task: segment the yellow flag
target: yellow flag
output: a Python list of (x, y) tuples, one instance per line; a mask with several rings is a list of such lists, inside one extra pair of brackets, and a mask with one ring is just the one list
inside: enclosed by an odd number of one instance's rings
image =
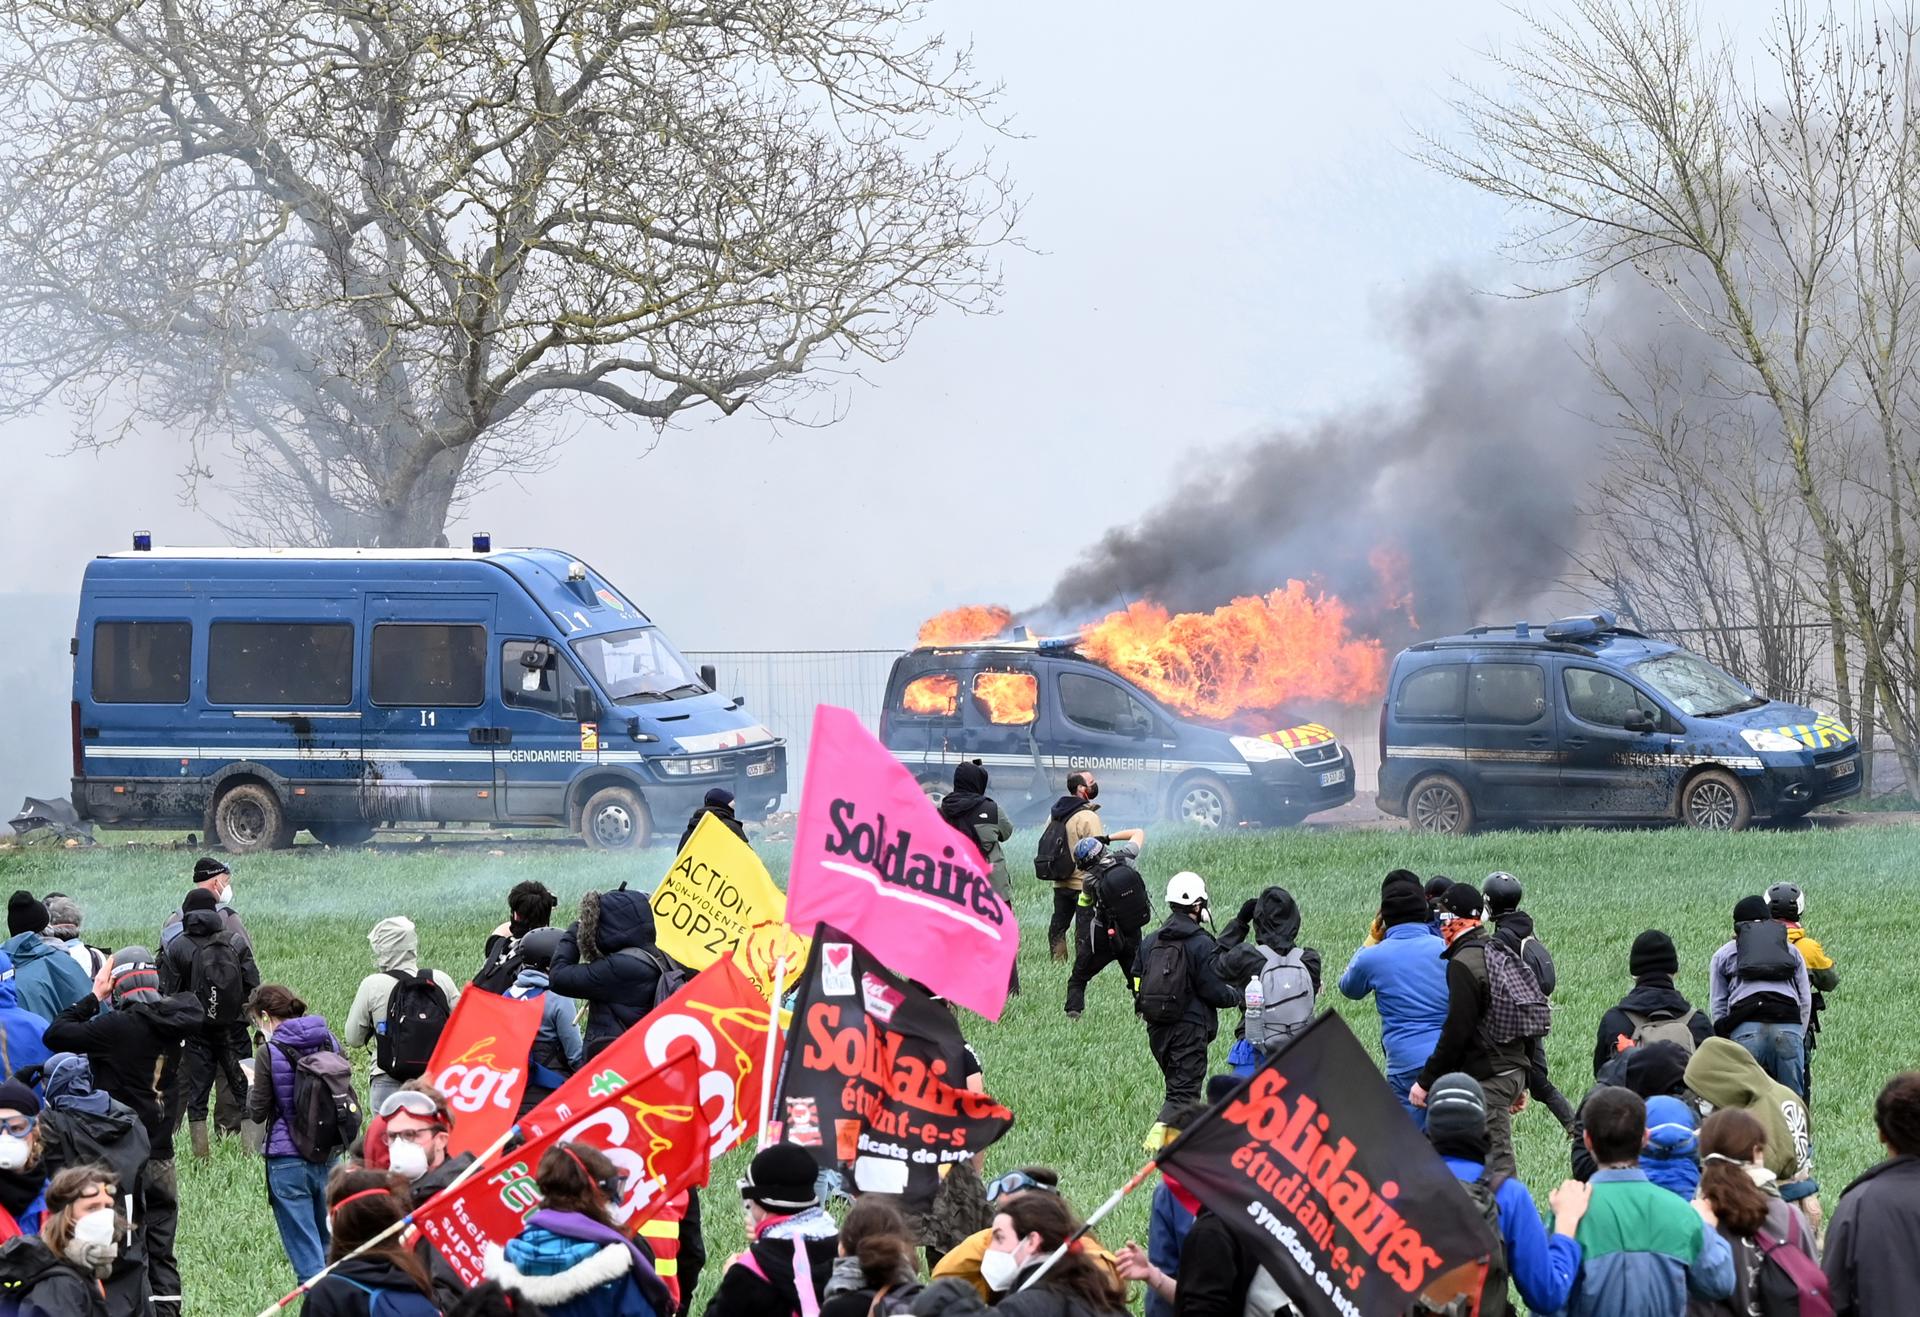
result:
[[(711, 815), (704, 816), (651, 897), (659, 949), (696, 972), (730, 955), (764, 992), (771, 992), (771, 968), (779, 951), (789, 951), (789, 980), (805, 967), (807, 940), (783, 928), (787, 900), (751, 848)], [(779, 936), (764, 928), (750, 939), (748, 935), (760, 925), (782, 926)]]

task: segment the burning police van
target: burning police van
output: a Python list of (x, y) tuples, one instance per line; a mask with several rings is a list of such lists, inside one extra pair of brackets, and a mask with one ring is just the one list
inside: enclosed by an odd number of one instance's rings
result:
[(1082, 768), (1096, 772), (1106, 813), (1118, 825), (1161, 818), (1214, 828), (1249, 822), (1287, 825), (1350, 801), (1355, 793), (1352, 757), (1327, 728), (1311, 723), (1252, 737), (1182, 720), (1133, 683), (1079, 654), (1068, 640), (987, 641), (917, 648), (894, 662), (880, 720), (880, 738), (936, 798), (949, 788), (955, 764), (977, 758), (990, 770), (992, 795), (1018, 820), (1030, 821), (1063, 792), (1066, 775)]
[(1617, 624), (1612, 614), (1597, 613), (1536, 626), (1478, 627), (1463, 635), (1419, 643), (1396, 656), (1382, 709), (1378, 805), (1422, 830), (1463, 834), (1481, 820), (1671, 821), (1706, 830), (1738, 831), (1757, 818), (1789, 819), (1859, 792), (1861, 748), (1849, 730), (1831, 715), (1765, 698), (1703, 658)]
[(716, 785), (734, 791), (739, 816), (760, 819), (786, 792), (784, 742), (715, 692), (712, 668), (694, 671), (648, 617), (588, 565), (552, 549), (493, 549), (478, 535), (472, 550), (157, 549), (137, 535), (134, 552), (96, 557), (85, 570), (73, 651), (73, 801), (83, 817), (114, 826), (200, 827), (236, 853), (287, 846), (302, 827), (325, 843), (363, 842), (380, 822), (569, 827), (599, 849), (645, 846), (659, 817), (679, 821)]

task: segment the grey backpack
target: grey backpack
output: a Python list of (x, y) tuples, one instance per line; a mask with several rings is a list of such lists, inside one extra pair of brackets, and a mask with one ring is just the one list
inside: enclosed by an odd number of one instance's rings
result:
[(1269, 947), (1260, 946), (1264, 963), (1260, 973), (1262, 1005), (1247, 1009), (1245, 1021), (1245, 1039), (1251, 1045), (1265, 1052), (1271, 1052), (1283, 1046), (1306, 1027), (1313, 1019), (1314, 989), (1301, 949), (1296, 946), (1283, 956)]

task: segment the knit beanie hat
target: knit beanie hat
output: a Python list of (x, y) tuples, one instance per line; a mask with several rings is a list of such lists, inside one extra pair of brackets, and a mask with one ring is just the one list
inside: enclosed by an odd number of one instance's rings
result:
[(730, 790), (723, 787), (712, 787), (707, 790), (703, 799), (705, 806), (712, 808), (731, 807), (735, 801), (735, 794)]
[(742, 1198), (777, 1213), (795, 1213), (817, 1205), (815, 1187), (818, 1171), (812, 1156), (803, 1148), (793, 1143), (782, 1142), (772, 1144), (758, 1152), (751, 1161), (748, 1174), (741, 1186)]
[(41, 1102), (30, 1087), (18, 1080), (10, 1078), (0, 1083), (0, 1109), (14, 1110), (27, 1115), (37, 1114), (41, 1108)]
[(1677, 975), (1679, 965), (1676, 948), (1670, 937), (1660, 930), (1646, 930), (1636, 937), (1630, 950), (1629, 965), (1630, 974), (1636, 980), (1651, 974)]
[(1757, 894), (1741, 898), (1734, 908), (1732, 921), (1737, 925), (1743, 923), (1765, 921), (1771, 917), (1765, 898)]
[(1410, 878), (1390, 875), (1381, 888), (1380, 914), (1383, 925), (1389, 928), (1403, 924), (1428, 922), (1430, 911), (1426, 899), (1418, 883)]
[(1657, 1156), (1670, 1159), (1697, 1156), (1698, 1138), (1695, 1116), (1684, 1101), (1676, 1097), (1663, 1095), (1649, 1098), (1646, 1103), (1647, 1151)]
[(181, 908), (183, 913), (190, 913), (203, 910), (210, 911), (216, 909), (218, 903), (214, 893), (204, 887), (195, 887), (184, 897)]
[(7, 924), (10, 937), (29, 932), (37, 934), (42, 932), (48, 927), (49, 919), (46, 905), (25, 890), (17, 890), (10, 897), (7, 906)]
[(152, 952), (147, 948), (135, 944), (116, 951), (112, 958), (110, 970), (111, 996), (117, 1006), (126, 997), (158, 996), (158, 975)]
[(230, 873), (230, 868), (223, 862), (211, 856), (200, 858), (195, 865), (193, 873), (193, 881), (196, 885), (207, 881), (217, 876)]
[(62, 895), (50, 895), (45, 902), (49, 920), (48, 930), (62, 937), (78, 936), (83, 922), (83, 912), (74, 898)]
[(1426, 1126), (1427, 1135), (1435, 1150), (1443, 1154), (1483, 1161), (1489, 1151), (1486, 1099), (1480, 1082), (1465, 1073), (1455, 1072), (1441, 1076), (1428, 1092)]

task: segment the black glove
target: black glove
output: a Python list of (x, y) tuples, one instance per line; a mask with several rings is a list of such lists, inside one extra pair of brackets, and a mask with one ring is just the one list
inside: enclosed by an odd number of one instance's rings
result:
[(1237, 914), (1237, 921), (1246, 925), (1251, 925), (1256, 904), (1255, 899), (1247, 899), (1240, 907)]

